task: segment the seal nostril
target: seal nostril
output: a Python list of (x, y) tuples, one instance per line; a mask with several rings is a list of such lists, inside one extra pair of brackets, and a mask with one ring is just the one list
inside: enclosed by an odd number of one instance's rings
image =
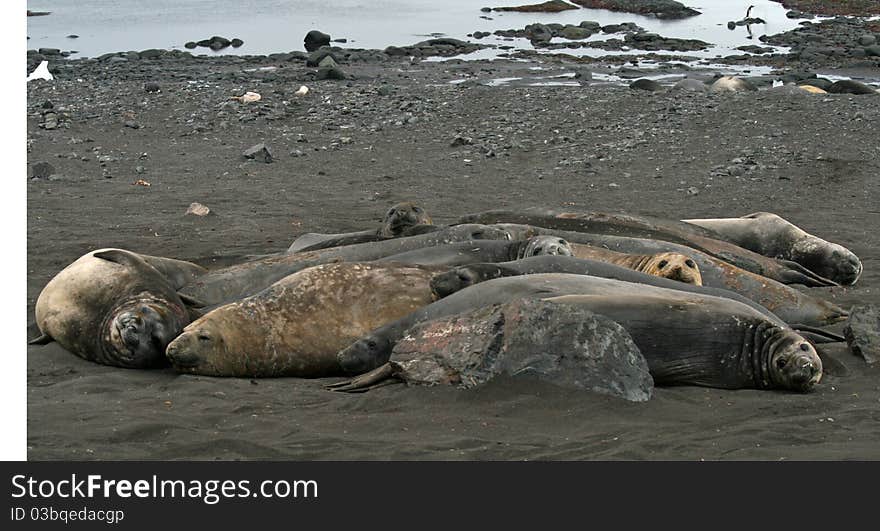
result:
[(809, 351), (810, 348), (808, 344), (804, 343), (800, 344), (800, 349), (803, 351)]

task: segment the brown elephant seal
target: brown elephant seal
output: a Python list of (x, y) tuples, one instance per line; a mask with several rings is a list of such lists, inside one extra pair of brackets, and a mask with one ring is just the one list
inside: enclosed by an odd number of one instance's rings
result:
[[(85, 359), (108, 365), (130, 368), (148, 368), (166, 364), (165, 347), (190, 321), (189, 311), (167, 278), (140, 255), (120, 249), (101, 249), (84, 255), (57, 274), (40, 293), (35, 306), (36, 323), (43, 335), (32, 343), (42, 343), (54, 340), (67, 350)], [(185, 278), (186, 272), (174, 270), (173, 261), (151, 257), (164, 265), (167, 273), (175, 272)]]
[(668, 252), (653, 254), (631, 254), (619, 253), (602, 248), (579, 244), (571, 244), (574, 257), (603, 261), (647, 274), (698, 286), (702, 286), (702, 278), (699, 267), (691, 257), (680, 253)]
[(193, 322), (167, 347), (166, 354), (175, 369), (185, 373), (216, 376), (257, 377), (277, 377), (281, 376), (318, 377), (341, 373), (336, 356), (338, 351), (373, 329), (400, 318), (434, 301), (428, 284), (438, 268), (393, 264), (363, 263), (338, 263), (312, 267), (286, 277), (256, 295), (216, 308)]
[(766, 256), (779, 258), (796, 262), (820, 275), (843, 285), (852, 285), (858, 280), (863, 268), (860, 259), (850, 250), (838, 244), (832, 243), (808, 233), (776, 214), (765, 212), (757, 212), (738, 218), (696, 219), (684, 220), (685, 222), (712, 230), (734, 244)]
[(572, 249), (568, 242), (561, 238), (555, 236), (541, 235), (518, 241), (485, 240), (455, 243), (440, 246), (428, 247), (386, 257), (379, 260), (381, 262), (392, 262), (436, 266), (454, 266), (480, 262), (500, 262), (520, 259), (535, 256), (547, 255), (572, 256)]
[(617, 322), (628, 332), (647, 361), (655, 383), (659, 385), (687, 384), (732, 389), (738, 388), (808, 390), (821, 380), (822, 363), (815, 349), (799, 334), (745, 305), (730, 299), (582, 275), (537, 274), (494, 279), (461, 291), (414, 312), (404, 318), (375, 330), (340, 352), (338, 357), (341, 367), (351, 374), (359, 374), (377, 368), (388, 361), (394, 347), (415, 324), (488, 306), (525, 298), (573, 304)]
[(340, 246), (420, 234), (437, 230), (441, 227), (434, 227), (432, 219), (422, 207), (412, 202), (402, 202), (394, 205), (387, 211), (383, 218), (381, 227), (377, 229), (346, 233), (331, 234), (309, 233), (304, 234), (297, 238), (288, 249), (289, 253), (310, 251)]
[(758, 89), (752, 83), (745, 79), (731, 76), (722, 76), (713, 82), (709, 89), (713, 92), (732, 92), (755, 91)]

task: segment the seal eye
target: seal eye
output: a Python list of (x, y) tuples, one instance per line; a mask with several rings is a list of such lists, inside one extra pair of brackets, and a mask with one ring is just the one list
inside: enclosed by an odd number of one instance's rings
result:
[(800, 343), (800, 349), (803, 351), (809, 351), (810, 347), (806, 343), (802, 343), (801, 345)]
[(691, 268), (695, 268), (696, 266), (693, 260), (689, 259), (688, 258), (685, 262), (686, 265)]
[(535, 253), (533, 254), (538, 254), (543, 252), (543, 247), (536, 247), (533, 252)]
[(413, 207), (413, 211), (417, 213), (422, 211), (423, 210), (419, 207), (415, 206)]
[(668, 261), (664, 259), (665, 260), (661, 260), (658, 264), (658, 269), (662, 269), (666, 267), (668, 265)]
[(211, 338), (209, 335), (202, 333), (200, 335), (199, 333), (197, 337), (199, 341), (201, 341), (206, 342), (211, 340)]
[(784, 358), (780, 358), (776, 361), (776, 365), (778, 369), (782, 369), (786, 366), (787, 362), (788, 361)]

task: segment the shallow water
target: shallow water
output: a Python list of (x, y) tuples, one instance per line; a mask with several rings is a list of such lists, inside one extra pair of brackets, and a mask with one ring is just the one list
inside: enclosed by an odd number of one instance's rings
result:
[[(218, 52), (225, 54), (265, 54), (303, 49), (302, 37), (311, 29), (320, 29), (335, 38), (347, 38), (346, 47), (371, 48), (412, 44), (436, 34), (465, 39), (470, 32), (517, 29), (534, 22), (578, 23), (590, 19), (604, 25), (630, 21), (667, 37), (700, 39), (717, 45), (709, 50), (686, 54), (705, 58), (734, 53), (737, 46), (759, 43), (758, 36), (786, 31), (797, 26), (798, 21), (787, 19), (782, 5), (766, 0), (684, 0), (685, 4), (702, 12), (699, 16), (679, 21), (663, 21), (648, 17), (602, 10), (580, 9), (555, 14), (483, 13), (479, 9), (485, 6), (520, 5), (538, 2), (527, 0), (339, 0), (331, 3), (315, 0), (254, 0), (239, 2), (220, 2), (209, 0), (29, 0), (26, 8), (36, 11), (51, 11), (49, 16), (27, 18), (28, 48), (50, 47), (79, 51), (78, 58), (111, 52), (155, 48), (182, 48), (185, 42), (217, 35), (245, 40), (244, 46)], [(765, 19), (768, 24), (751, 27), (752, 39), (745, 26), (728, 31), (726, 21), (743, 19), (748, 6), (754, 4), (751, 16)], [(508, 41), (493, 36), (478, 41), (487, 44), (501, 44), (530, 49), (531, 45), (524, 39)], [(610, 52), (589, 48), (563, 51), (573, 54), (603, 55)], [(603, 40), (614, 36), (598, 34), (589, 40)], [(194, 53), (216, 53), (199, 47)], [(475, 57), (491, 57), (494, 53), (484, 52)], [(66, 38), (71, 34), (79, 35), (77, 39)]]

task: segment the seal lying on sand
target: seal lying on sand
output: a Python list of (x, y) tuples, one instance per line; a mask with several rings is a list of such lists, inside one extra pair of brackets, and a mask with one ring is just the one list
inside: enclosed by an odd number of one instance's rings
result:
[[(54, 340), (67, 350), (85, 359), (104, 364), (129, 368), (148, 368), (166, 364), (164, 353), (166, 345), (190, 322), (190, 313), (166, 275), (181, 280), (197, 270), (182, 262), (179, 270), (175, 265), (177, 261), (155, 257), (145, 257), (120, 249), (101, 249), (84, 255), (56, 275), (41, 292), (35, 305), (36, 323), (43, 335), (31, 343), (43, 343)], [(165, 274), (153, 267), (145, 258), (161, 266)]]
[(280, 279), (309, 267), (334, 262), (346, 262), (369, 261), (415, 249), (463, 241), (486, 239), (510, 240), (509, 234), (500, 229), (479, 225), (461, 225), (443, 229), (434, 233), (345, 246), (308, 252), (274, 255), (212, 271), (200, 277), (180, 290), (182, 294), (211, 306), (236, 301), (261, 291)]
[[(532, 226), (576, 232), (626, 237), (646, 238), (680, 244), (698, 250), (746, 270), (788, 284), (799, 283), (809, 287), (837, 285), (833, 281), (824, 278), (796, 263), (767, 257), (732, 244), (710, 230), (684, 222), (650, 217), (600, 212), (563, 212), (545, 209), (529, 208), (520, 212), (497, 210), (463, 216), (459, 221), (463, 223), (507, 224), (523, 224)], [(583, 243), (570, 238), (570, 242)], [(515, 239), (522, 239), (521, 235), (516, 235)]]
[(392, 206), (385, 215), (381, 227), (375, 230), (370, 230), (348, 233), (330, 234), (306, 233), (297, 238), (288, 249), (288, 253), (309, 251), (399, 237), (415, 235), (436, 230), (441, 227), (434, 227), (431, 218), (423, 208), (411, 202), (402, 202)]
[(500, 262), (520, 259), (533, 256), (548, 255), (572, 256), (571, 246), (564, 239), (553, 236), (537, 236), (525, 240), (511, 241), (482, 240), (469, 242), (463, 242), (424, 248), (393, 255), (377, 260), (381, 262), (394, 262), (410, 264), (454, 266), (480, 262)]
[(342, 263), (317, 266), (290, 275), (254, 296), (214, 309), (190, 324), (167, 348), (166, 355), (176, 370), (187, 373), (218, 376), (259, 377), (295, 376), (302, 377), (320, 377), (341, 373), (336, 356), (339, 350), (375, 328), (400, 318), (434, 301), (428, 284), (438, 268), (392, 264), (360, 263)]
[(576, 305), (617, 322), (627, 330), (647, 361), (655, 383), (661, 385), (688, 384), (733, 389), (742, 388), (808, 390), (821, 380), (822, 364), (815, 350), (801, 335), (745, 305), (729, 299), (587, 276), (556, 274), (539, 274), (490, 280), (445, 298), (372, 332), (339, 353), (339, 363), (347, 372), (356, 374), (379, 367), (388, 361), (394, 346), (415, 324), (521, 298), (531, 298)]
[(758, 212), (737, 218), (698, 219), (682, 220), (688, 223), (712, 230), (734, 244), (766, 256), (780, 258), (796, 262), (822, 276), (844, 285), (853, 285), (862, 273), (862, 264), (859, 258), (851, 251), (840, 245), (826, 241), (806, 232), (778, 215), (765, 212)]
[[(732, 299), (748, 306), (762, 314), (779, 326), (786, 326), (786, 322), (768, 309), (748, 298), (729, 290), (704, 286), (697, 286), (635, 271), (608, 263), (574, 257), (558, 256), (537, 256), (509, 262), (473, 264), (458, 267), (437, 274), (430, 281), (431, 290), (436, 299), (440, 299), (479, 283), (502, 277), (548, 273), (563, 273), (593, 276), (678, 290), (688, 292)], [(791, 323), (792, 328), (796, 329), (809, 339), (817, 343), (843, 342), (845, 337), (798, 323)]]

